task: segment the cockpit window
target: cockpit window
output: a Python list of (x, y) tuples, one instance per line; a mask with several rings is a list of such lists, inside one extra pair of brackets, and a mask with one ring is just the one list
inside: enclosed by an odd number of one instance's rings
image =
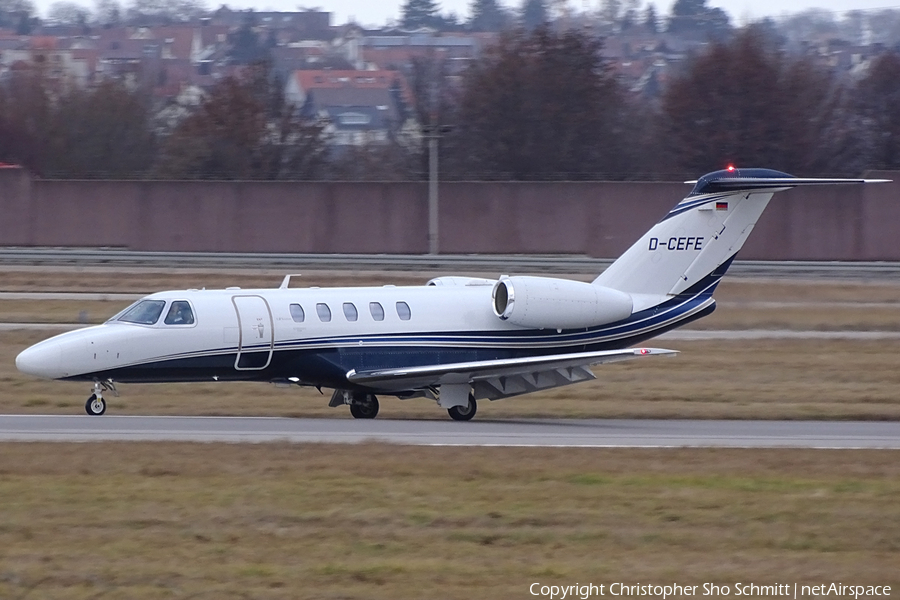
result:
[(168, 325), (189, 325), (194, 323), (194, 318), (190, 304), (186, 301), (173, 301), (165, 319), (164, 323)]
[(151, 325), (155, 324), (158, 320), (165, 305), (165, 301), (161, 300), (142, 300), (126, 311), (118, 320), (125, 322), (138, 324)]

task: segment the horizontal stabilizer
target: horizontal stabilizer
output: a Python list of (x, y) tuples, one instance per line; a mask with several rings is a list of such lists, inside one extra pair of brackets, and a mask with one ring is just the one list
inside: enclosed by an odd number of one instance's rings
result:
[(627, 360), (648, 356), (673, 355), (678, 351), (654, 348), (634, 348), (628, 349), (565, 354), (507, 359), (503, 359), (365, 371), (350, 370), (346, 375), (348, 381), (365, 386), (387, 389), (412, 389), (436, 385), (468, 383), (491, 378), (519, 375), (557, 369), (566, 369)]
[[(886, 183), (892, 181), (881, 179), (812, 178), (782, 177), (725, 177), (706, 181), (701, 193), (713, 193), (727, 191), (774, 189), (785, 189), (808, 185), (827, 185), (881, 183)], [(701, 180), (694, 180), (684, 182), (690, 184), (696, 184)]]

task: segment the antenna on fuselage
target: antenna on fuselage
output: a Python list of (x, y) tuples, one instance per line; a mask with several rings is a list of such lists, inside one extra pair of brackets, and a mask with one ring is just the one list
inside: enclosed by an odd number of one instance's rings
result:
[(292, 277), (300, 277), (302, 274), (286, 274), (278, 289), (285, 289), (289, 288), (290, 281)]

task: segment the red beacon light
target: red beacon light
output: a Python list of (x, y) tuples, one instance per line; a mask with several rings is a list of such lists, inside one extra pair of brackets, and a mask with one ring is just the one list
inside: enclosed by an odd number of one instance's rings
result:
[(727, 171), (731, 172), (735, 171), (735, 169), (734, 165), (728, 165), (727, 170)]

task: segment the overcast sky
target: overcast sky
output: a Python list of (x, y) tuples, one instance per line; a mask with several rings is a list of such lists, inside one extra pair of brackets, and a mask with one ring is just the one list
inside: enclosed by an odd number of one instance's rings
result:
[[(213, 10), (224, 2), (232, 8), (253, 8), (257, 10), (274, 10), (289, 11), (301, 8), (319, 8), (333, 13), (332, 24), (342, 24), (352, 18), (363, 25), (383, 25), (389, 20), (399, 19), (401, 5), (404, 0), (315, 0), (204, 0), (207, 6)], [(792, 0), (788, 3), (783, 0), (708, 0), (708, 5), (723, 8), (737, 25), (766, 16), (778, 16), (788, 11), (796, 12), (815, 7), (836, 11), (842, 13), (851, 10), (867, 10), (889, 8), (900, 8), (900, 0)], [(467, 17), (471, 0), (437, 0), (442, 12), (454, 12), (462, 18)], [(601, 0), (569, 0), (571, 6), (578, 11), (585, 7), (598, 8)], [(674, 0), (659, 0), (655, 2), (659, 14), (669, 14)], [(35, 0), (39, 10), (43, 16), (56, 0)], [(94, 0), (73, 0), (94, 10)], [(521, 0), (499, 0), (506, 6), (517, 6)], [(130, 0), (121, 0), (126, 7)], [(647, 0), (641, 3), (646, 6)]]

